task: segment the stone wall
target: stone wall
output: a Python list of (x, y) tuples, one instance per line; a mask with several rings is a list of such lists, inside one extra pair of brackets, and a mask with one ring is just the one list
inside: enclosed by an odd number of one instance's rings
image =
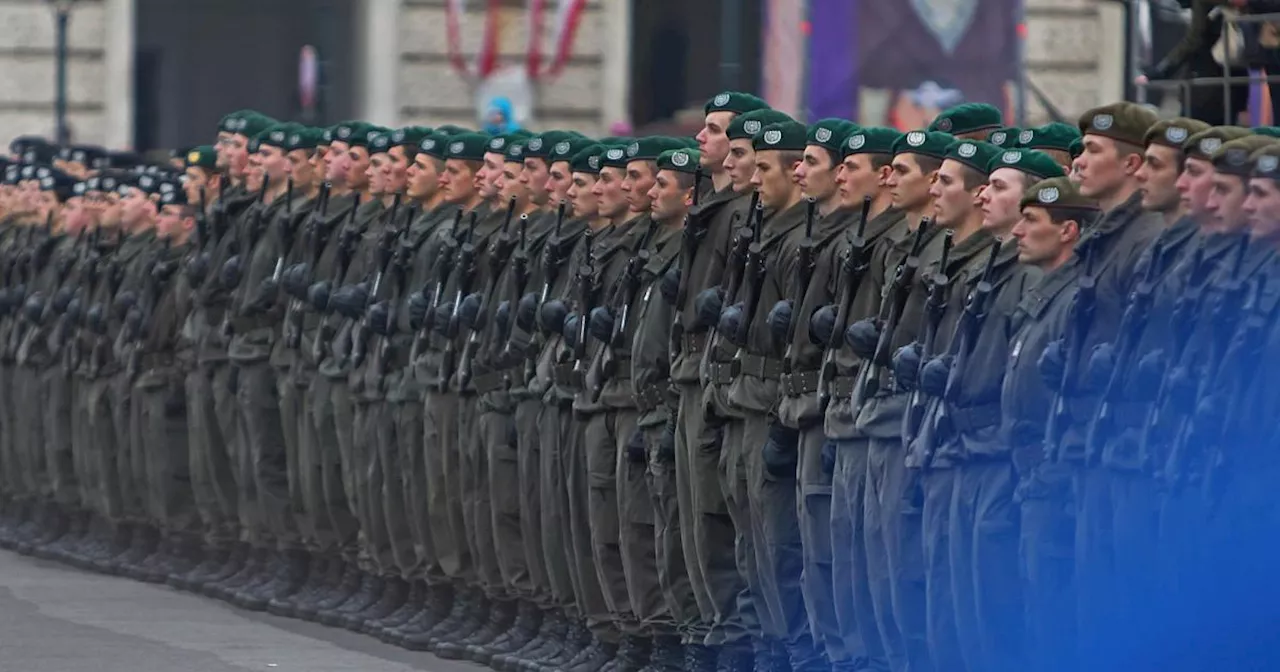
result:
[[(1026, 47), (1027, 79), (1044, 93), (1069, 122), (1089, 108), (1119, 99), (1123, 94), (1124, 34), (1122, 7), (1116, 3), (1100, 0), (1026, 0)], [(1027, 87), (1028, 125), (1049, 121), (1049, 114)]]

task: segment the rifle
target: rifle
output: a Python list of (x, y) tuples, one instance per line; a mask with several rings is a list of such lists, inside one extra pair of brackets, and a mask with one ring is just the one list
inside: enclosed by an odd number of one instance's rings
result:
[[(443, 249), (436, 261), (433, 275), (435, 281), (429, 281), (421, 290), (424, 294), (431, 286), (431, 298), (422, 328), (415, 333), (409, 356), (409, 362), (417, 361), (422, 348), (426, 346), (427, 335), (432, 328), (436, 311), (446, 284), (451, 274), (454, 260), (454, 255)], [(455, 212), (455, 217), (451, 231), (451, 237), (455, 240), (460, 230), (463, 211), (459, 209)]]
[[(943, 247), (936, 271), (927, 279), (928, 294), (922, 318), (923, 326), (923, 340), (921, 346), (920, 369), (933, 355), (937, 346), (937, 335), (947, 307), (947, 293), (950, 283), (947, 266), (954, 243), (954, 235), (952, 230), (945, 230)], [(924, 393), (917, 384), (910, 397), (910, 401), (905, 418), (904, 437), (908, 444), (917, 437), (924, 420), (926, 401)], [(931, 457), (924, 464), (931, 463)], [(917, 380), (920, 375), (917, 369)]]
[(468, 231), (458, 250), (457, 261), (454, 268), (457, 272), (458, 281), (455, 290), (455, 297), (451, 307), (451, 312), (445, 327), (446, 343), (441, 368), (443, 385), (447, 385), (454, 368), (455, 344), (460, 328), (460, 317), (459, 310), (461, 301), (470, 291), (470, 287), (474, 279), (477, 252), (474, 242), (477, 215), (474, 210), (470, 214)]
[(993, 277), (1002, 243), (998, 239), (991, 247), (987, 261), (979, 281), (968, 295), (957, 328), (957, 336), (953, 338), (955, 355), (955, 359), (948, 374), (943, 399), (954, 404), (958, 399), (961, 375), (966, 368), (981, 327), (985, 321), (988, 309), (988, 304), (995, 290)]
[[(509, 305), (511, 313), (506, 336), (499, 335), (499, 339), (504, 337), (506, 341), (498, 358), (503, 366), (510, 366), (515, 352), (515, 316), (519, 300), (523, 296), (524, 288), (529, 278), (529, 271), (528, 267), (529, 259), (527, 234), (528, 222), (528, 216), (522, 216), (520, 221), (519, 242), (512, 256), (514, 285)], [(504, 375), (504, 386), (509, 390), (513, 383), (509, 372)], [(534, 365), (533, 359), (525, 354), (526, 369)], [(526, 380), (531, 379), (530, 372), (526, 370)]]
[[(388, 303), (387, 325), (389, 334), (397, 322), (396, 311), (403, 292), (410, 255), (416, 250), (416, 245), (410, 245), (405, 242), (413, 223), (419, 216), (420, 204), (414, 203), (410, 208), (403, 230), (399, 237), (401, 242), (391, 261), (390, 272), (392, 272), (392, 288)], [(375, 355), (377, 371), (381, 375), (385, 375), (394, 343), (391, 335), (387, 335), (380, 340), (378, 350)]]
[(574, 343), (572, 355), (574, 362), (572, 373), (573, 379), (579, 388), (585, 387), (586, 367), (586, 355), (587, 323), (596, 291), (595, 267), (592, 249), (596, 232), (588, 228), (584, 234), (585, 244), (582, 262), (578, 267), (577, 279), (579, 318), (576, 343)]
[(932, 224), (932, 220), (926, 216), (920, 222), (916, 230), (913, 245), (908, 256), (895, 270), (895, 274), (890, 284), (886, 289), (885, 298), (881, 306), (881, 330), (874, 355), (867, 368), (868, 375), (864, 380), (861, 394), (863, 399), (873, 397), (880, 388), (881, 366), (888, 361), (894, 333), (900, 320), (921, 262), (920, 255), (924, 247), (925, 235)]
[(593, 403), (598, 399), (603, 387), (617, 372), (617, 361), (613, 350), (626, 348), (631, 311), (631, 306), (636, 300), (641, 282), (642, 272), (652, 256), (648, 248), (658, 228), (658, 222), (651, 218), (645, 232), (632, 250), (623, 274), (611, 292), (612, 309), (620, 315), (615, 321), (608, 342), (603, 344), (599, 353), (600, 363), (600, 374), (594, 382), (589, 398)]
[[(683, 310), (688, 298), (689, 278), (697, 252), (708, 231), (708, 226), (699, 218), (699, 225), (695, 225), (690, 211), (685, 214), (682, 232), (682, 246), (681, 255), (684, 261), (681, 265), (681, 273), (677, 287), (676, 302), (674, 306), (673, 332), (672, 343), (679, 344), (683, 330)], [(700, 165), (695, 170), (692, 197), (691, 210), (699, 205), (701, 184), (705, 176)], [(671, 361), (675, 362), (678, 352), (677, 345), (671, 354)]]
[(1065, 363), (1062, 378), (1053, 396), (1050, 416), (1046, 427), (1045, 448), (1047, 462), (1061, 460), (1062, 443), (1070, 417), (1067, 401), (1075, 392), (1073, 382), (1079, 375), (1085, 340), (1091, 329), (1094, 315), (1096, 296), (1096, 278), (1094, 274), (1095, 246), (1084, 240), (1084, 270), (1077, 283), (1077, 291), (1072, 304), (1070, 320), (1065, 337)]
[[(515, 244), (514, 238), (510, 234), (510, 225), (517, 203), (517, 198), (513, 196), (509, 200), (501, 231), (488, 257), (489, 266), (485, 286), (482, 291), (479, 311), (469, 328), (469, 334), (461, 355), (458, 372), (461, 388), (467, 387), (472, 379), (474, 360), (481, 341), (480, 333), (489, 321), (485, 318), (490, 315), (499, 278), (508, 261)], [(522, 229), (527, 227), (527, 214), (521, 214)]]
[[(759, 200), (759, 191), (752, 192), (747, 216), (751, 218), (747, 224), (738, 228), (732, 242), (726, 263), (726, 273), (721, 279), (720, 290), (724, 297), (724, 306), (733, 305), (736, 301), (745, 271), (748, 252), (752, 242), (759, 239), (763, 216), (763, 206)], [(710, 330), (714, 335), (717, 325), (710, 325)]]
[(376, 299), (380, 292), (384, 276), (389, 267), (396, 249), (396, 244), (405, 229), (396, 229), (396, 220), (402, 199), (402, 194), (398, 191), (394, 197), (392, 207), (378, 247), (378, 263), (370, 290), (367, 295), (360, 322), (352, 332), (351, 360), (355, 368), (362, 365), (367, 355), (367, 342), (372, 331), (369, 323), (368, 308)]
[(126, 361), (126, 374), (130, 380), (135, 380), (138, 375), (144, 340), (158, 304), (166, 287), (156, 275), (155, 268), (159, 265), (167, 262), (172, 242), (167, 236), (163, 241), (163, 247), (157, 258), (152, 264), (147, 280), (148, 286), (140, 307), (140, 316), (136, 323), (126, 330), (121, 330), (121, 335), (129, 331), (129, 339), (132, 341)]
[(207, 220), (207, 207), (208, 209), (206, 187), (202, 185), (200, 189), (199, 202), (199, 210), (195, 218), (195, 222), (198, 242), (201, 248), (209, 247), (210, 239), (209, 224)]
[[(362, 234), (355, 230), (355, 224), (356, 214), (361, 203), (361, 192), (356, 192), (347, 223), (341, 231), (337, 252), (337, 267), (335, 276), (339, 282), (345, 277), (353, 255), (356, 239)], [(329, 344), (335, 334), (336, 329), (331, 322), (332, 311), (328, 311), (322, 318), (318, 326), (316, 339), (312, 343), (311, 356), (317, 367), (329, 353)]]
[[(323, 231), (323, 222), (327, 215), (330, 193), (330, 184), (326, 182), (321, 185), (317, 198), (318, 206), (312, 213), (304, 233), (308, 248), (307, 261), (310, 268), (314, 269), (322, 254), (325, 246), (325, 231)], [(286, 347), (295, 350), (300, 347), (304, 326), (303, 301), (296, 297), (291, 297), (286, 309), (284, 320)]]
[[(263, 203), (269, 184), (269, 176), (264, 173), (262, 184), (257, 196), (253, 222), (249, 226), (247, 246), (242, 249), (238, 246), (239, 236), (233, 237), (234, 249), (229, 251), (230, 258), (242, 252), (247, 255), (251, 255), (261, 233), (264, 207)], [(229, 304), (223, 315), (223, 320), (220, 327), (220, 332), (224, 338), (230, 338), (233, 332), (232, 323), (232, 306)]]
[(783, 356), (784, 371), (789, 374), (794, 372), (796, 355), (794, 344), (796, 330), (803, 303), (807, 295), (815, 268), (815, 243), (813, 239), (813, 228), (816, 206), (816, 198), (808, 197), (806, 207), (805, 235), (798, 248), (798, 263), (796, 271), (796, 284), (798, 293), (792, 301), (791, 318), (788, 325)]
[[(550, 292), (558, 277), (561, 267), (560, 258), (560, 237), (567, 206), (567, 201), (561, 199), (557, 211), (557, 216), (553, 233), (543, 251), (544, 281), (538, 302), (540, 308), (549, 298)], [(588, 231), (588, 236), (592, 233)]]
[(869, 264), (871, 249), (865, 238), (867, 225), (873, 200), (869, 195), (863, 201), (860, 221), (848, 248), (842, 256), (839, 273), (840, 291), (837, 301), (837, 312), (834, 327), (824, 346), (823, 360), (820, 368), (818, 389), (820, 412), (825, 413), (831, 401), (830, 387), (838, 372), (835, 360), (852, 304)]
[[(734, 343), (745, 343), (749, 337), (750, 329), (756, 310), (765, 275), (765, 252), (763, 242), (763, 204), (758, 204), (752, 233), (752, 240), (746, 249), (741, 280), (737, 291), (741, 292), (744, 286), (750, 292), (742, 301), (744, 307), (741, 319), (734, 339)], [(731, 367), (731, 375), (735, 377), (740, 373), (742, 356), (747, 348), (743, 347), (736, 352)], [(730, 305), (737, 304), (736, 300)]]
[(1114, 366), (1104, 387), (1097, 416), (1089, 431), (1089, 436), (1086, 442), (1086, 464), (1093, 465), (1099, 456), (1093, 448), (1110, 435), (1115, 421), (1112, 415), (1113, 405), (1122, 401), (1126, 379), (1125, 363), (1129, 362), (1134, 355), (1147, 323), (1156, 285), (1160, 276), (1162, 247), (1161, 241), (1157, 241), (1153, 246), (1151, 259), (1143, 275), (1131, 293), (1119, 325), (1117, 340), (1118, 346)]
[(273, 281), (279, 282), (284, 266), (285, 260), (292, 247), (294, 234), (292, 222), (293, 180), (290, 176), (287, 180), (285, 199), (285, 213), (280, 225), (281, 248), (279, 253), (271, 276)]

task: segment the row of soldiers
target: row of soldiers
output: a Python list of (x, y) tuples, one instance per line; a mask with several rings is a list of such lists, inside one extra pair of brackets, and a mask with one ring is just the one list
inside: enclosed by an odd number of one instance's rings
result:
[(993, 107), (964, 103), (908, 134), (829, 118), (807, 126), (739, 91), (710, 99), (698, 137), (590, 138), (566, 130), (491, 136), (455, 127), (386, 129), (356, 120), (320, 130), (241, 110), (222, 119), (216, 145), (193, 148), (165, 167), (89, 147), (55, 148), (34, 137), (15, 140), (0, 191), (0, 463), (4, 513), (0, 544), (26, 553), (217, 597), (240, 606), (368, 633), (404, 647), (508, 670), (773, 670), (1014, 671), (1268, 669), (1276, 512), (1266, 415), (1277, 407), (1275, 241), (1280, 238), (1280, 143), (1272, 129), (1214, 127), (1122, 102), (1087, 111), (1076, 126), (1007, 129)]

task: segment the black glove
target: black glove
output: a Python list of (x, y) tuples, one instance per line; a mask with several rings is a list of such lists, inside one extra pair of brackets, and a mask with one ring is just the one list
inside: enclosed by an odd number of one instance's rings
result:
[(1099, 391), (1104, 390), (1117, 364), (1115, 348), (1112, 343), (1104, 342), (1095, 346), (1089, 357), (1086, 372), (1086, 380), (1091, 391)]
[(657, 449), (657, 455), (659, 460), (668, 464), (674, 462), (675, 458), (675, 426), (673, 422), (668, 422), (660, 439)]
[(160, 283), (166, 283), (176, 271), (178, 265), (176, 261), (170, 260), (168, 261), (161, 261), (154, 264), (151, 269), (151, 275), (154, 280)]
[(940, 398), (944, 396), (948, 379), (954, 359), (952, 355), (935, 357), (926, 362), (920, 374), (919, 389), (926, 395)]
[(332, 293), (329, 303), (333, 310), (343, 317), (354, 320), (361, 318), (368, 305), (369, 295), (368, 286), (364, 283), (344, 286)]
[(570, 313), (564, 318), (562, 329), (562, 337), (569, 348), (576, 348), (578, 343), (578, 327), (580, 316), (576, 313)]
[(1042, 380), (1048, 389), (1055, 391), (1059, 389), (1065, 375), (1065, 343), (1059, 339), (1047, 344), (1037, 361), (1037, 368)]
[(511, 308), (510, 300), (504, 300), (496, 307), (494, 315), (495, 325), (500, 332), (506, 332), (510, 324)]
[(709, 328), (719, 323), (724, 309), (724, 297), (719, 287), (712, 287), (702, 291), (696, 296), (694, 305), (697, 318), (697, 326), (703, 329)]
[(135, 338), (142, 333), (143, 313), (139, 307), (135, 306), (129, 308), (125, 317), (124, 321), (126, 332)]
[(23, 308), (23, 317), (32, 324), (39, 325), (43, 324), (43, 318), (46, 301), (43, 293), (36, 291), (29, 296), (24, 303)]
[(298, 263), (290, 266), (283, 271), (281, 279), (284, 290), (291, 296), (300, 300), (306, 300), (307, 290), (311, 283), (311, 274), (309, 265), (305, 263)]
[(1154, 400), (1158, 394), (1159, 388), (1167, 370), (1167, 358), (1163, 349), (1157, 349), (1147, 353), (1139, 360), (1135, 376), (1135, 384), (1145, 399)]
[(381, 301), (370, 306), (368, 313), (368, 319), (369, 327), (373, 332), (385, 337), (391, 337), (395, 332), (395, 326), (392, 322), (391, 317), (391, 307), (389, 301)]
[(431, 326), (432, 330), (441, 335), (446, 335), (448, 331), (448, 327), (453, 311), (453, 302), (451, 301), (437, 305), (434, 314), (431, 319)]
[(844, 335), (844, 340), (859, 358), (870, 361), (875, 356), (880, 334), (880, 329), (873, 318), (866, 318), (850, 324)]
[(107, 312), (104, 306), (100, 303), (94, 303), (87, 312), (86, 319), (88, 328), (94, 333), (98, 335), (105, 335), (107, 332)]
[(798, 459), (798, 447), (799, 431), (776, 423), (770, 426), (768, 440), (763, 448), (763, 459), (765, 467), (769, 474), (777, 478), (795, 478)]
[(221, 286), (224, 290), (233, 290), (238, 287), (242, 276), (243, 268), (243, 263), (240, 255), (233, 255), (224, 263), (220, 271), (219, 279)]
[(260, 283), (254, 295), (246, 307), (246, 313), (250, 315), (259, 313), (268, 310), (276, 300), (278, 296), (280, 286), (278, 281), (269, 276)]
[(538, 297), (533, 293), (526, 293), (518, 302), (516, 313), (516, 324), (519, 329), (528, 332), (533, 330), (538, 314)]
[(80, 324), (84, 312), (82, 299), (78, 295), (73, 297), (67, 306), (65, 313), (66, 318), (70, 324), (75, 325)]
[(328, 281), (321, 281), (313, 284), (307, 289), (307, 299), (314, 309), (321, 313), (328, 313), (330, 309), (330, 301), (332, 290), (332, 284)]
[(659, 281), (659, 290), (663, 298), (670, 305), (674, 307), (678, 298), (681, 275), (681, 271), (680, 267), (673, 264), (663, 275)]
[(638, 426), (634, 430), (627, 444), (626, 451), (628, 461), (634, 464), (645, 464), (647, 461), (647, 452), (643, 432)]
[(458, 317), (460, 328), (468, 330), (482, 330), (485, 326), (483, 312), (483, 301), (479, 293), (470, 293), (463, 298), (458, 308)]
[(189, 281), (192, 286), (197, 288), (201, 286), (207, 277), (211, 263), (211, 256), (209, 252), (205, 251), (194, 255), (187, 264), (185, 271)]
[(812, 343), (825, 347), (829, 342), (835, 327), (837, 312), (836, 306), (828, 304), (821, 307), (812, 314), (809, 321), (809, 338)]
[(593, 338), (602, 343), (609, 343), (612, 337), (615, 321), (611, 311), (609, 308), (601, 306), (594, 308), (590, 311), (588, 326), (588, 330)]
[(720, 335), (736, 346), (744, 348), (745, 344), (738, 342), (738, 336), (741, 323), (744, 318), (744, 305), (740, 302), (724, 309), (719, 318), (717, 329)]
[(117, 294), (112, 305), (112, 311), (116, 318), (122, 320), (126, 316), (129, 309), (137, 305), (138, 302), (136, 293), (130, 290), (124, 290)]
[(829, 476), (834, 474), (837, 457), (837, 443), (833, 440), (828, 440), (824, 442), (821, 454), (822, 468), (822, 472)]
[(914, 342), (897, 349), (892, 358), (892, 364), (896, 383), (902, 390), (913, 391), (918, 387), (918, 380), (922, 357), (922, 345)]
[(786, 341), (793, 314), (793, 306), (791, 300), (782, 300), (775, 303), (767, 315), (767, 322), (773, 342), (781, 347), (788, 345)]
[(65, 313), (69, 304), (74, 297), (75, 293), (72, 289), (64, 287), (55, 292), (52, 298), (52, 302), (51, 307), (54, 312), (60, 315)]
[(553, 334), (561, 333), (563, 331), (567, 317), (569, 312), (567, 307), (563, 301), (554, 299), (548, 301), (542, 305), (539, 314), (539, 319), (540, 325), (544, 331)]
[(416, 331), (423, 329), (426, 323), (427, 315), (430, 305), (430, 298), (423, 292), (414, 292), (408, 298), (406, 305), (406, 309), (410, 328)]

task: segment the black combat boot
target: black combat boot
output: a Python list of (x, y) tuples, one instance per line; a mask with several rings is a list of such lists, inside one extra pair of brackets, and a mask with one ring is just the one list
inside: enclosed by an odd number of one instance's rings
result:
[(186, 572), (174, 572), (166, 579), (166, 583), (175, 588), (186, 591), (191, 591), (206, 582), (221, 570), (227, 563), (231, 554), (228, 548), (212, 547), (204, 550), (203, 559), (200, 563)]
[(401, 607), (408, 597), (408, 584), (399, 577), (383, 577), (383, 589), (378, 596), (378, 600), (365, 609), (350, 615), (342, 622), (345, 628), (354, 632), (363, 632), (365, 624), (371, 621), (377, 621), (390, 615)]
[(362, 576), (358, 569), (337, 557), (332, 557), (330, 563), (328, 575), (323, 583), (310, 598), (299, 600), (294, 607), (295, 616), (307, 621), (318, 622), (320, 613), (339, 607), (360, 589)]
[(719, 648), (717, 655), (716, 672), (752, 672), (754, 665), (754, 655), (750, 649), (742, 646), (724, 646)]
[(567, 668), (567, 672), (599, 672), (613, 661), (617, 657), (618, 645), (611, 642), (604, 642), (593, 636), (592, 643), (569, 662)]
[(421, 636), (430, 631), (447, 618), (452, 611), (455, 603), (455, 595), (451, 585), (426, 586), (422, 609), (413, 617), (401, 626), (386, 631), (383, 635), (383, 641), (405, 648), (410, 648), (405, 644), (406, 638)]
[(660, 635), (653, 638), (649, 658), (644, 667), (640, 668), (639, 672), (682, 672), (684, 664), (684, 652), (681, 646), (679, 637), (674, 635)]
[(379, 619), (371, 619), (365, 622), (364, 633), (382, 638), (385, 632), (395, 629), (408, 622), (423, 610), (425, 602), (426, 586), (423, 581), (405, 582), (407, 589), (404, 600), (398, 609), (384, 617)]
[(287, 599), (299, 591), (306, 579), (306, 574), (310, 561), (308, 554), (300, 549), (280, 553), (281, 565), (273, 580), (247, 592), (241, 606), (252, 611), (265, 611), (270, 601)]
[(448, 613), (431, 625), (428, 625), (418, 632), (405, 630), (403, 635), (396, 641), (397, 646), (413, 651), (429, 651), (433, 643), (440, 634), (451, 631), (459, 625), (473, 607), (473, 591), (468, 588), (460, 588), (454, 593)]
[(365, 610), (377, 602), (381, 596), (383, 587), (381, 578), (361, 571), (361, 581), (359, 589), (346, 600), (336, 607), (319, 612), (319, 622), (332, 627), (341, 627), (347, 617)]
[(492, 603), (484, 593), (482, 589), (476, 588), (472, 590), (472, 599), (467, 608), (458, 621), (439, 628), (434, 632), (430, 650), (434, 652), (443, 644), (456, 644), (466, 640), (486, 626), (491, 619)]
[(312, 553), (306, 572), (306, 579), (297, 592), (287, 596), (277, 596), (268, 602), (267, 611), (274, 615), (285, 617), (294, 617), (297, 605), (313, 598), (314, 594), (329, 579), (329, 558), (319, 553)]
[(539, 672), (543, 670), (558, 670), (563, 669), (584, 649), (591, 645), (595, 641), (581, 619), (574, 619), (568, 622), (568, 626), (563, 640), (559, 642), (552, 642), (552, 646), (524, 661), (520, 666), (521, 670), (529, 672)]
[(489, 665), (496, 655), (512, 653), (522, 648), (537, 635), (542, 619), (541, 611), (531, 602), (522, 600), (517, 603), (515, 619), (507, 630), (486, 644), (475, 644), (467, 646), (466, 657), (482, 665)]
[(716, 672), (718, 655), (717, 650), (700, 644), (685, 644), (684, 649), (684, 665), (683, 669), (687, 672)]
[(443, 643), (435, 649), (434, 653), (439, 657), (450, 660), (458, 660), (466, 658), (468, 654), (468, 647), (475, 646), (482, 646), (492, 641), (509, 628), (515, 617), (516, 603), (510, 600), (493, 600), (487, 618), (481, 626), (464, 637), (457, 638)]

